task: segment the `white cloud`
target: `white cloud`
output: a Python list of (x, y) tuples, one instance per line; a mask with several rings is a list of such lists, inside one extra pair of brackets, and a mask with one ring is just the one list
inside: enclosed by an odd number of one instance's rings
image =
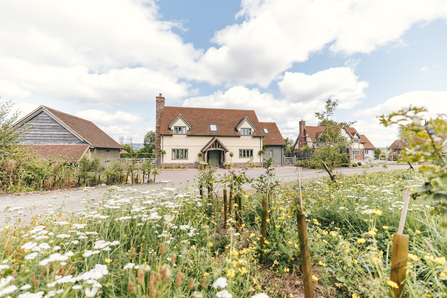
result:
[(105, 0), (93, 1), (83, 0), (67, 3), (45, 0), (37, 2), (5, 0), (0, 3), (0, 39), (2, 43), (0, 50), (0, 93), (15, 98), (23, 98), (33, 92), (60, 99), (84, 99), (104, 102), (114, 101), (137, 102), (148, 98), (153, 99), (155, 94), (162, 92), (169, 93), (171, 99), (187, 96), (188, 84), (178, 82), (178, 77), (193, 74), (199, 70), (195, 61), (202, 53), (189, 44), (184, 43), (180, 37), (171, 31), (179, 24), (161, 20), (154, 0), (129, 1), (125, 0), (109, 1)]
[(368, 116), (377, 116), (394, 112), (411, 105), (421, 107), (426, 107), (429, 113), (424, 113), (425, 117), (435, 117), (439, 113), (444, 113), (447, 109), (447, 91), (412, 91), (394, 97), (387, 100), (383, 103), (371, 108), (357, 111), (354, 115), (359, 116), (365, 115)]
[(427, 71), (429, 68), (430, 67), (424, 66), (426, 67), (422, 67), (421, 70), (423, 72)]
[(354, 74), (354, 70), (349, 67), (339, 67), (324, 70), (311, 75), (307, 75), (303, 73), (296, 73), (286, 72), (282, 81), (278, 82), (282, 95), (283, 93), (290, 102), (307, 102), (313, 100), (324, 100), (332, 96), (340, 101), (339, 109), (349, 109), (359, 103), (359, 99), (365, 97), (364, 90), (369, 84), (365, 81), (358, 81), (358, 77)]
[(404, 44), (400, 37), (414, 24), (431, 21), (440, 18), (447, 19), (447, 2), (443, 0), (380, 0), (374, 1), (352, 0), (329, 0), (307, 1), (285, 0), (242, 0), (242, 10), (237, 15), (246, 19), (242, 23), (229, 26), (217, 32), (212, 40), (219, 46), (207, 50), (204, 56), (200, 58), (200, 62), (208, 71), (203, 73), (203, 79), (216, 83), (223, 82), (232, 82), (236, 84), (257, 84), (262, 87), (266, 87), (284, 71), (291, 67), (293, 63), (306, 61), (310, 55), (330, 44), (330, 49), (333, 53), (352, 54), (357, 52), (370, 53), (378, 47), (394, 43)]
[(447, 91), (411, 91), (389, 99), (383, 103), (371, 108), (360, 110), (353, 114), (357, 117), (361, 117), (361, 119), (354, 125), (361, 134), (365, 134), (376, 147), (385, 147), (390, 145), (397, 138), (398, 126), (385, 127), (379, 124), (378, 115), (387, 115), (409, 106), (426, 107), (428, 111), (422, 115), (427, 119), (433, 117), (437, 117), (438, 113), (441, 113), (447, 110)]
[(132, 123), (138, 123), (143, 121), (142, 117), (126, 112), (118, 111), (114, 114), (108, 114), (107, 112), (99, 110), (93, 110), (89, 110), (81, 111), (76, 112), (76, 116), (89, 120), (99, 125), (113, 125), (120, 124), (122, 125)]

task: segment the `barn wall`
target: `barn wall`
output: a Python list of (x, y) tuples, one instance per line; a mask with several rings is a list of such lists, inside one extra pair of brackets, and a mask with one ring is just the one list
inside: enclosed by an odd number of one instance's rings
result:
[(69, 131), (62, 126), (54, 120), (47, 114), (44, 112), (42, 112), (36, 116), (29, 121), (26, 125), (33, 126), (30, 128), (25, 130), (24, 135), (24, 140), (19, 144), (33, 144), (37, 145), (54, 144), (86, 144), (88, 143), (82, 142)]

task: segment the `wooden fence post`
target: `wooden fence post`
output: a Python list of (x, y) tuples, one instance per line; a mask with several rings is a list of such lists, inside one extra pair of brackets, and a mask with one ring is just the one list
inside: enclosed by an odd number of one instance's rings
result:
[(391, 273), (390, 280), (397, 284), (398, 288), (392, 287), (392, 291), (394, 295), (394, 297), (398, 298), (403, 297), (406, 275), (406, 268), (408, 259), (409, 241), (409, 235), (404, 235), (403, 232), (404, 227), (409, 204), (410, 194), (410, 190), (407, 190), (405, 195), (399, 227), (398, 232), (393, 235), (393, 242), (391, 262)]
[(305, 298), (314, 298), (313, 292), (312, 277), (311, 272), (310, 255), (308, 245), (307, 227), (306, 222), (306, 217), (303, 212), (303, 204), (301, 186), (301, 168), (298, 168), (298, 183), (299, 199), (300, 209), (297, 213), (297, 224), (299, 236), (300, 251), (301, 259), (301, 267)]

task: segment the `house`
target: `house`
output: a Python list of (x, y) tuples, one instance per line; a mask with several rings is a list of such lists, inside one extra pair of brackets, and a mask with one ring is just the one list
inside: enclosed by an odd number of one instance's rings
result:
[(393, 151), (395, 155), (400, 156), (401, 151), (405, 148), (408, 147), (408, 143), (402, 140), (396, 139), (388, 148), (392, 153)]
[[(350, 148), (346, 148), (349, 155), (351, 161), (359, 160), (363, 160), (371, 158), (370, 156), (374, 157), (374, 150), (375, 148), (371, 142), (367, 139), (365, 135), (360, 135), (355, 128), (351, 127), (339, 127), (341, 133), (347, 140), (352, 141)], [(293, 146), (295, 152), (300, 151), (303, 147), (307, 146), (312, 148), (316, 146), (319, 137), (323, 132), (327, 128), (323, 126), (307, 126), (304, 120), (299, 121), (299, 134)]]
[[(282, 167), (285, 143), (279, 130), (275, 123), (267, 122), (259, 122), (255, 111), (251, 110), (221, 109), (186, 107), (177, 107), (165, 106), (165, 98), (160, 94), (156, 99), (156, 130), (155, 147), (156, 157), (160, 158), (161, 163), (166, 165), (193, 168), (200, 162), (206, 162), (215, 166), (221, 166), (225, 163), (232, 162), (234, 167), (243, 167), (249, 161), (259, 165), (266, 158), (272, 157), (275, 165)], [(158, 150), (163, 150), (164, 154), (160, 154)], [(264, 147), (266, 153), (262, 154)]]
[(41, 106), (16, 122), (13, 126), (21, 129), (30, 126), (24, 132), (23, 139), (19, 144), (25, 146), (44, 158), (56, 160), (61, 159), (68, 162), (76, 162), (85, 156), (92, 158), (99, 158), (103, 164), (120, 158), (120, 150), (124, 148), (115, 141), (92, 122), (69, 114), (58, 111), (45, 106)]

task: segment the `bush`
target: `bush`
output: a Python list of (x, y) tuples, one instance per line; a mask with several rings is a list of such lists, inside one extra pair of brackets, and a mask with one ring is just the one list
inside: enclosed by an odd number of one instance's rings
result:
[(354, 167), (358, 167), (358, 164), (356, 163), (352, 163), (353, 168)]

